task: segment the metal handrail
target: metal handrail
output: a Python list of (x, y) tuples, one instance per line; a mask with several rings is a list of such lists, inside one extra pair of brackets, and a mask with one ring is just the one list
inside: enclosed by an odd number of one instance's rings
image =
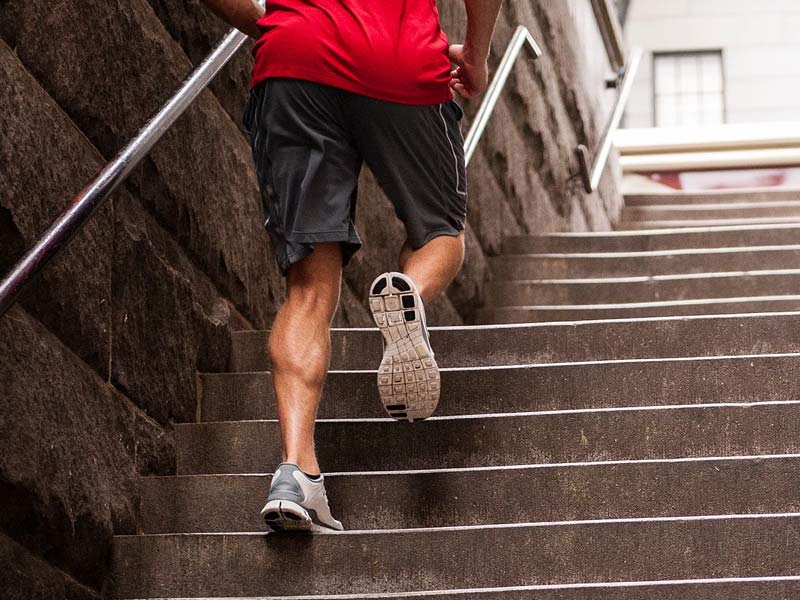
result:
[(247, 36), (233, 28), (197, 68), (190, 75), (168, 101), (100, 173), (73, 198), (70, 203), (36, 243), (0, 282), (0, 317), (9, 309), (23, 289), (80, 230), (92, 215), (150, 151), (163, 135), (225, 65), (246, 40)]
[[(226, 64), (246, 40), (248, 36), (233, 28), (203, 62), (192, 72), (170, 99), (100, 173), (80, 191), (35, 244), (0, 282), (0, 318), (8, 310), (22, 291), (79, 231), (92, 215), (127, 177), (178, 118)], [(526, 43), (537, 58), (541, 55), (541, 50), (526, 27), (518, 26), (494, 77), (465, 141), (465, 160), (468, 164), (491, 115), (516, 59)]]
[(585, 190), (589, 194), (597, 189), (606, 166), (613, 144), (613, 137), (618, 127), (630, 96), (634, 79), (641, 62), (642, 54), (641, 48), (633, 48), (627, 63), (624, 69), (618, 94), (611, 114), (604, 130), (599, 148), (592, 162), (588, 148), (582, 143), (576, 149)]
[(468, 165), (477, 147), (479, 141), (486, 127), (517, 58), (526, 45), (532, 52), (534, 59), (539, 58), (542, 52), (530, 32), (526, 27), (519, 24), (508, 46), (471, 126), (464, 142), (465, 164)]
[(604, 43), (608, 57), (609, 63), (614, 71), (618, 73), (625, 67), (626, 59), (619, 20), (616, 9), (612, 0), (591, 0), (592, 6), (602, 39)]

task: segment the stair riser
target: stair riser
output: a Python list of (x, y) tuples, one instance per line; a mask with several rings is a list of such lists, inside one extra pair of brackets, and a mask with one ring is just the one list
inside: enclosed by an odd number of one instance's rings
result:
[(728, 204), (718, 206), (696, 205), (694, 207), (669, 205), (641, 207), (627, 207), (622, 210), (622, 221), (652, 221), (675, 220), (710, 219), (781, 218), (792, 217), (800, 219), (800, 202), (793, 202), (777, 204), (764, 203), (732, 207)]
[(120, 537), (114, 542), (115, 592), (118, 598), (143, 598), (193, 596), (238, 596), (399, 592), (428, 589), (482, 588), (499, 586), (608, 581), (670, 580), (709, 577), (744, 577), (800, 574), (800, 518), (755, 520), (609, 524), (398, 532), (390, 534), (361, 534), (306, 536), (220, 535)]
[(755, 189), (750, 190), (731, 192), (683, 193), (655, 194), (630, 194), (625, 196), (625, 206), (693, 205), (698, 204), (725, 204), (733, 202), (786, 202), (797, 201), (800, 205), (800, 190), (794, 189)]
[(577, 255), (547, 258), (521, 255), (502, 256), (492, 259), (491, 267), (494, 278), (500, 280), (568, 279), (592, 277), (628, 277), (662, 275), (733, 272), (798, 268), (800, 264), (800, 250), (771, 250), (767, 251), (748, 251), (707, 254), (679, 254), (656, 256), (627, 256), (587, 257)]
[[(762, 400), (791, 400), (800, 398), (800, 359), (793, 357), (761, 357), (704, 360), (584, 364), (470, 371), (442, 371), (442, 395), (437, 412), (438, 416), (627, 406), (727, 402), (748, 402)], [(201, 419), (205, 422), (277, 418), (271, 375), (267, 373), (203, 375)], [(319, 414), (321, 418), (366, 418), (387, 416), (378, 398), (375, 373), (331, 373), (326, 380)]]
[(637, 221), (621, 221), (615, 228), (619, 231), (633, 231), (640, 230), (700, 228), (754, 226), (795, 224), (800, 222), (800, 217), (755, 217), (751, 218), (709, 219), (665, 220)]
[[(457, 593), (397, 595), (393, 594), (359, 595), (357, 600), (786, 600), (800, 597), (800, 583), (779, 581), (754, 582), (653, 585), (637, 584), (632, 587), (621, 588), (617, 586), (595, 587), (573, 589), (569, 588), (541, 589), (498, 588), (494, 590), (469, 590)], [(319, 600), (343, 600), (342, 596), (334, 595), (318, 596)], [(275, 600), (254, 598), (250, 600)]]
[[(794, 453), (800, 446), (800, 422), (797, 405), (749, 407), (703, 408), (521, 416), (494, 418), (469, 418), (429, 421), (413, 424), (386, 421), (364, 422), (322, 422), (317, 425), (316, 444), (322, 468), (329, 472), (453, 468), (606, 460), (647, 459), (667, 457), (723, 456)], [(270, 421), (241, 421), (230, 423), (180, 425), (175, 428), (178, 474), (271, 472), (280, 459), (281, 447), (278, 423)]]
[(800, 295), (800, 274), (741, 276), (628, 282), (596, 280), (592, 282), (567, 284), (522, 282), (497, 282), (490, 288), (486, 304), (492, 306), (570, 305), (678, 300), (716, 298), (738, 298), (752, 296)]
[(660, 251), (693, 248), (714, 248), (800, 244), (800, 226), (766, 227), (742, 229), (723, 229), (663, 234), (632, 233), (627, 235), (621, 232), (613, 235), (549, 236), (520, 236), (508, 238), (503, 243), (503, 254), (610, 252), (629, 252)]
[[(392, 529), (528, 522), (715, 514), (786, 513), (800, 510), (797, 482), (800, 477), (800, 458), (759, 460), (615, 465), (376, 475), (327, 475), (326, 487), (334, 515), (349, 529)], [(141, 526), (144, 533), (256, 532), (265, 529), (259, 513), (265, 499), (271, 476), (225, 476), (145, 478), (141, 481)]]
[[(750, 353), (800, 352), (800, 337), (798, 333), (799, 316), (761, 316), (731, 319), (709, 318), (687, 320), (681, 319), (617, 323), (593, 323), (457, 329), (431, 330), (431, 338), (440, 367), (461, 367), (630, 358), (671, 357), (701, 355), (728, 355)], [(332, 369), (377, 369), (381, 355), (381, 337), (377, 330), (333, 330), (332, 335)], [(262, 331), (236, 333), (232, 339), (231, 370), (237, 372), (263, 371), (270, 369), (265, 353), (267, 333)]]
[[(483, 324), (532, 323), (546, 323), (564, 321), (571, 321), (613, 319), (711, 315), (715, 314), (724, 315), (794, 311), (800, 310), (800, 300), (795, 299), (787, 300), (776, 299), (750, 302), (721, 302), (713, 304), (697, 304), (635, 307), (603, 308), (592, 308), (588, 305), (581, 308), (559, 309), (529, 309), (517, 307), (505, 307), (479, 310), (478, 319)], [(697, 351), (697, 346), (690, 349)]]

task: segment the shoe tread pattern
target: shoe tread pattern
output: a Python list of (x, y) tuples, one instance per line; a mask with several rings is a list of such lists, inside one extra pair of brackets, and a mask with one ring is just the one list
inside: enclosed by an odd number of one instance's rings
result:
[[(381, 400), (388, 414), (398, 420), (412, 422), (424, 419), (432, 415), (438, 404), (440, 392), (440, 375), (434, 356), (424, 338), (418, 296), (413, 290), (404, 291), (396, 288), (390, 281), (379, 293), (372, 293), (370, 297), (370, 308), (376, 324), (384, 337), (384, 355), (378, 371), (378, 387)], [(373, 292), (380, 287), (373, 284)]]

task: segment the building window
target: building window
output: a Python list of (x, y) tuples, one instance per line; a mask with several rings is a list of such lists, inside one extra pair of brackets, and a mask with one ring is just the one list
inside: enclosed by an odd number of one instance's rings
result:
[(654, 53), (654, 102), (655, 126), (662, 127), (719, 124), (724, 122), (724, 83), (721, 50), (711, 51)]

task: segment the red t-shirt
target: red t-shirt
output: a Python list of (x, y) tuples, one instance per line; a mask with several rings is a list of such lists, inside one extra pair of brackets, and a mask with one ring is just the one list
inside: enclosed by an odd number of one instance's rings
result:
[(438, 104), (453, 98), (449, 85), (451, 67), (448, 55), (448, 40), (441, 28), (435, 0), (266, 0), (266, 14), (257, 22), (264, 33), (252, 49), (255, 59), (252, 87), (269, 77), (286, 77), (308, 80), (336, 87), (378, 99), (407, 104)]

